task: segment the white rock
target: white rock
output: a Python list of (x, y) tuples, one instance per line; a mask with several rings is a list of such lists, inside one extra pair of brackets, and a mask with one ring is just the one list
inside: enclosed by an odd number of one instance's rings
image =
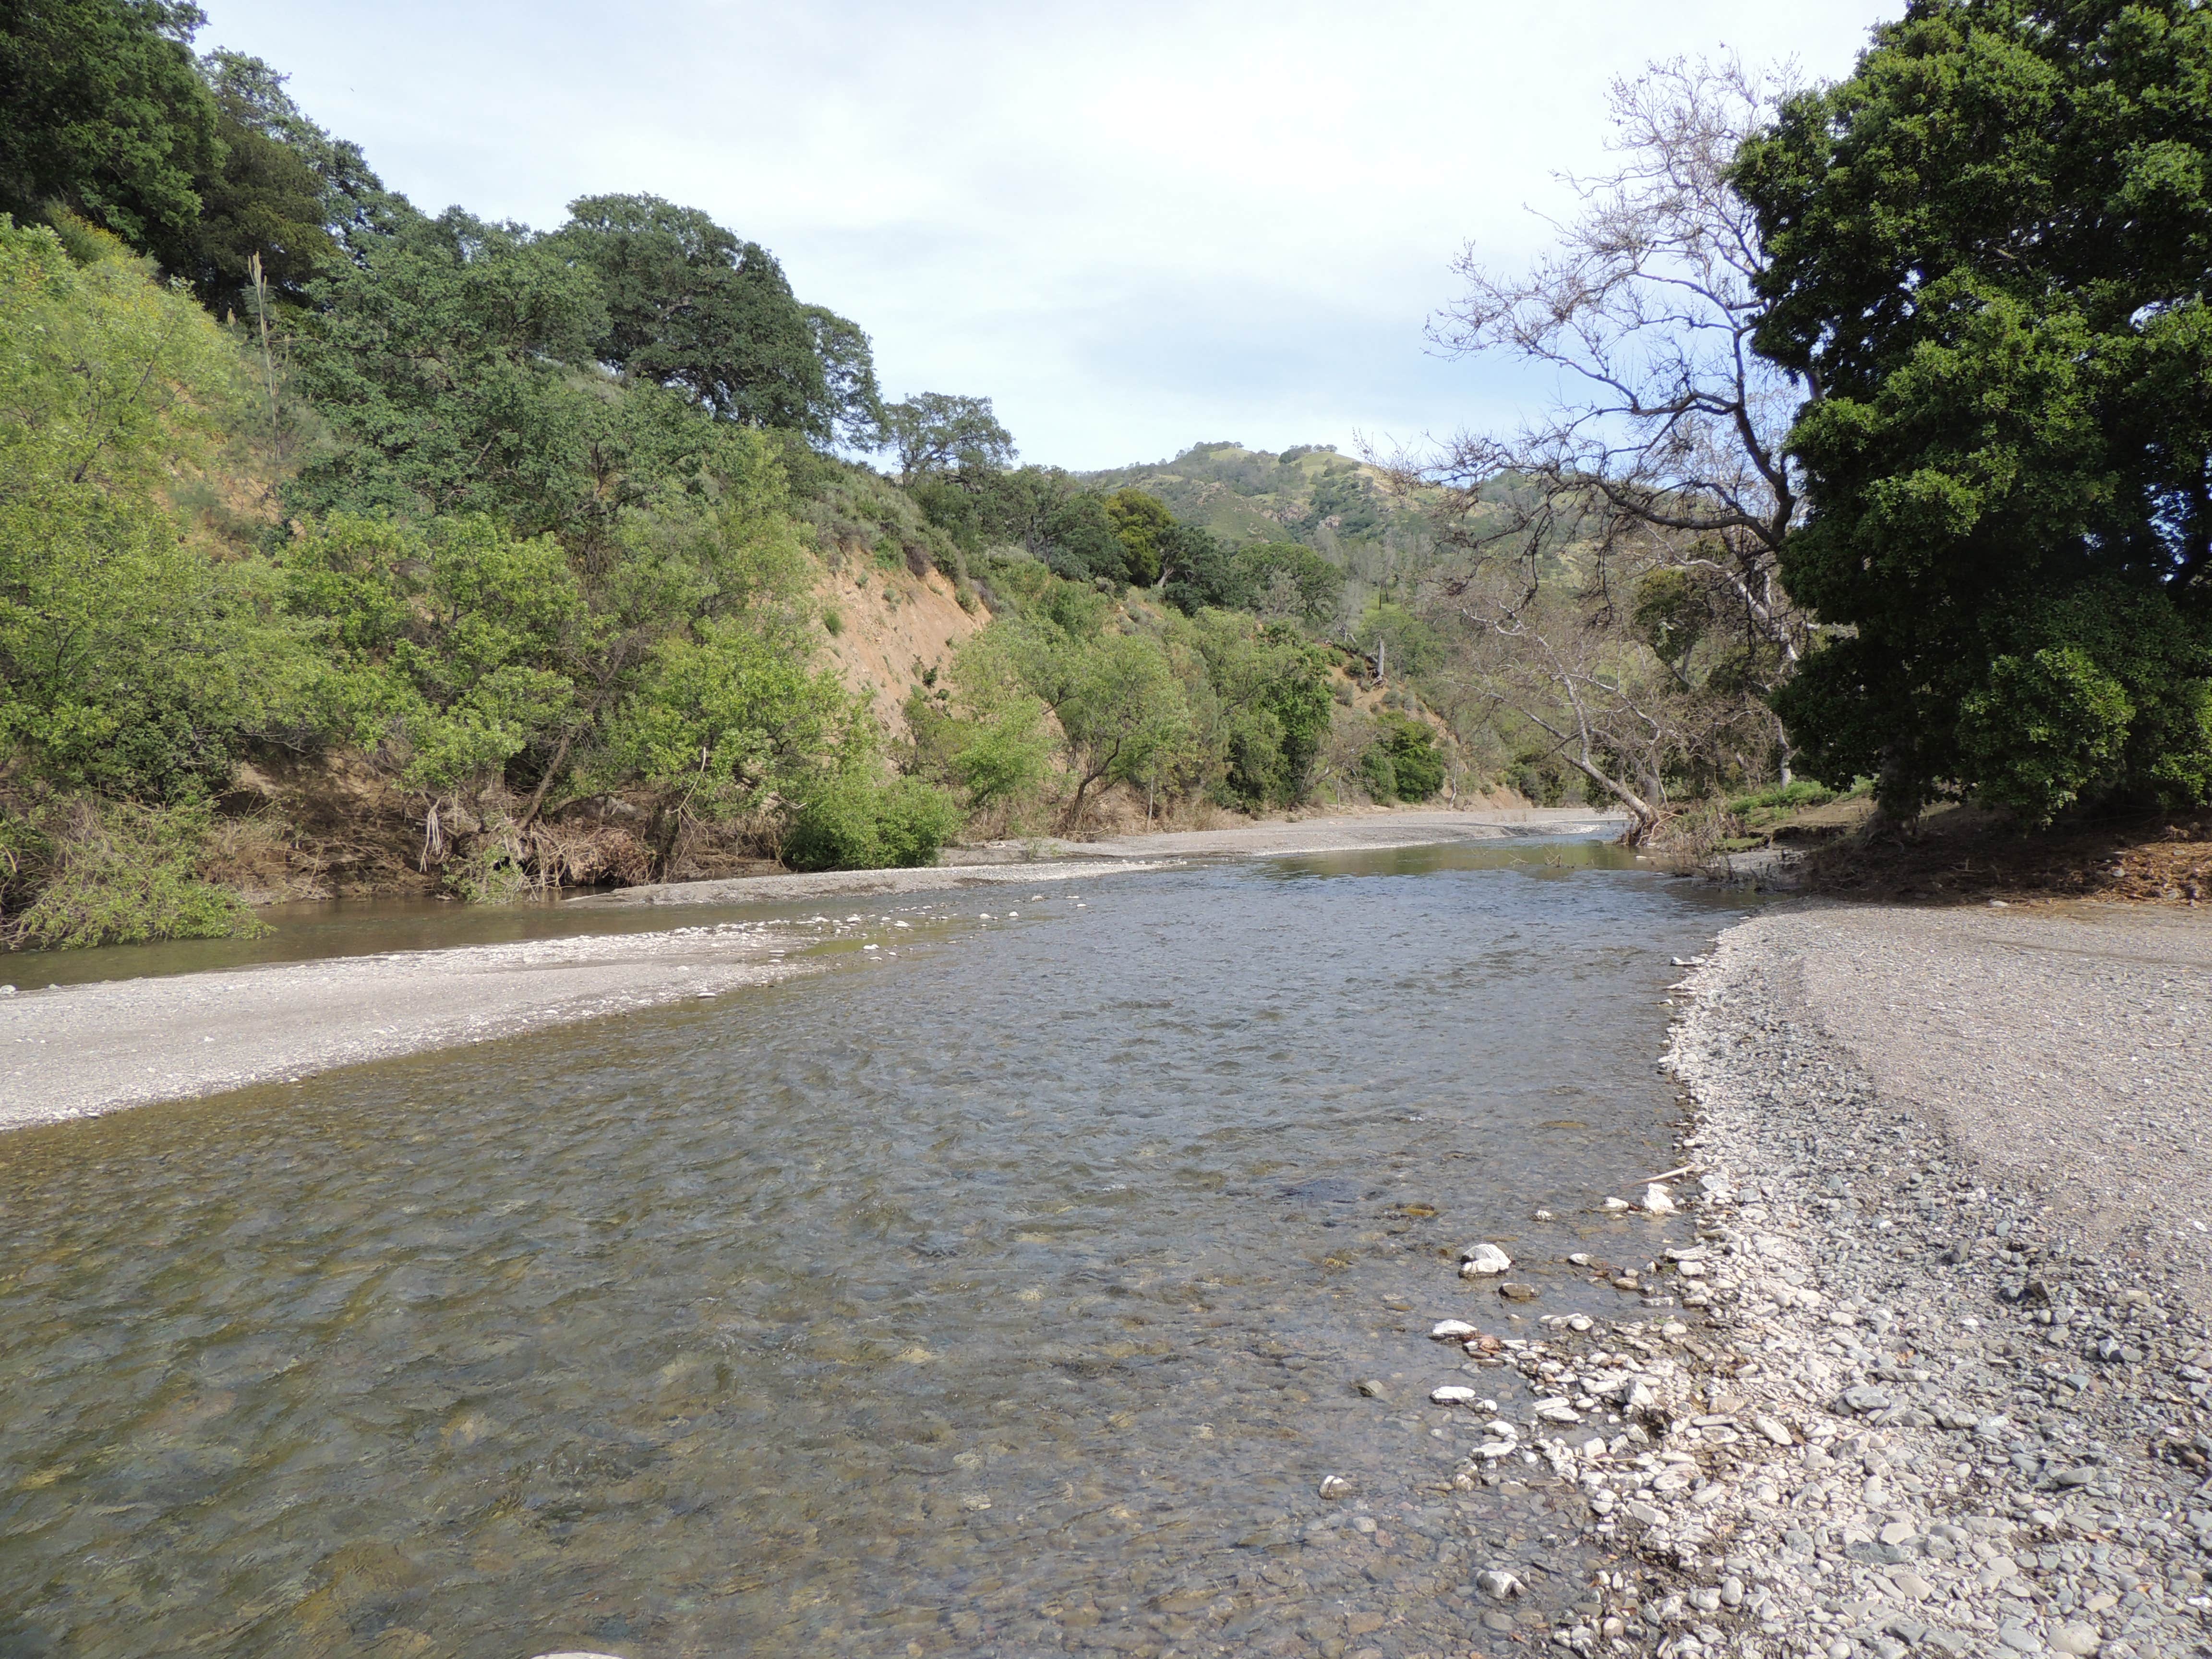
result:
[(1603, 1200), (1602, 1208), (1608, 1212), (1625, 1212), (1632, 1207), (1626, 1200), (1615, 1196), (1609, 1196)]
[(1534, 1416), (1543, 1420), (1562, 1424), (1574, 1424), (1581, 1422), (1581, 1416), (1565, 1398), (1553, 1398), (1540, 1401), (1533, 1409)]
[(2096, 1628), (2082, 1622), (2063, 1626), (2051, 1637), (2051, 1645), (2059, 1653), (2075, 1656), (2092, 1656), (2098, 1652), (2101, 1645), (2101, 1639)]
[(1664, 1188), (1658, 1184), (1655, 1183), (1647, 1186), (1640, 1206), (1650, 1214), (1673, 1214), (1676, 1206)]
[(1344, 1477), (1334, 1474), (1323, 1479), (1319, 1486), (1319, 1496), (1325, 1499), (1334, 1499), (1349, 1494), (1352, 1490), (1352, 1483)]
[(1478, 1588), (1492, 1596), (1502, 1599), (1520, 1594), (1522, 1589), (1522, 1582), (1511, 1573), (1491, 1569), (1478, 1574), (1475, 1582)]
[(1479, 1334), (1474, 1327), (1462, 1321), (1447, 1319), (1437, 1323), (1432, 1328), (1430, 1334), (1434, 1340), (1462, 1340)]
[(1476, 1393), (1473, 1389), (1461, 1385), (1444, 1385), (1433, 1389), (1429, 1396), (1431, 1401), (1442, 1405), (1471, 1404), (1476, 1400)]
[(1511, 1258), (1495, 1243), (1485, 1243), (1469, 1247), (1462, 1252), (1462, 1277), (1492, 1276), (1510, 1271), (1513, 1265)]

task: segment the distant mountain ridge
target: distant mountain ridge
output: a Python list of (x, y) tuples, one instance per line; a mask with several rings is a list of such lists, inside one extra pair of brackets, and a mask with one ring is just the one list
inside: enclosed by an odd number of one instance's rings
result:
[(1297, 541), (1334, 555), (1341, 548), (1382, 540), (1390, 530), (1415, 531), (1420, 523), (1418, 510), (1389, 498), (1381, 471), (1325, 445), (1294, 447), (1279, 453), (1249, 449), (1235, 442), (1197, 443), (1170, 460), (1079, 474), (1086, 484), (1105, 490), (1134, 487), (1159, 497), (1179, 519), (1202, 526), (1231, 544), (1279, 540)]

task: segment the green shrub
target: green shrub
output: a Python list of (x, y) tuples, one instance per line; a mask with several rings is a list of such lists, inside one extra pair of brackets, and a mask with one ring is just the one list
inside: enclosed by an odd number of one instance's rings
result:
[(1811, 780), (1797, 779), (1785, 786), (1778, 784), (1728, 800), (1728, 811), (1740, 817), (1757, 812), (1799, 811), (1824, 805), (1836, 799), (1836, 791)]
[(921, 866), (934, 863), (941, 848), (960, 828), (963, 817), (957, 804), (944, 792), (919, 779), (904, 778), (885, 787), (856, 776), (841, 776), (824, 782), (809, 796), (796, 816), (781, 847), (784, 862), (799, 871)]
[(842, 610), (835, 605), (824, 605), (822, 609), (821, 618), (823, 626), (828, 634), (834, 637), (840, 635), (843, 632), (844, 622)]
[(1378, 804), (1388, 804), (1398, 799), (1398, 783), (1395, 764), (1387, 746), (1378, 743), (1363, 751), (1359, 762), (1359, 778), (1371, 799)]
[(184, 939), (252, 938), (267, 931), (235, 892), (200, 879), (199, 864), (212, 815), (204, 803), (161, 807), (78, 800), (60, 810), (51, 830), (16, 822), (9, 825), (9, 852), (19, 862), (26, 852), (47, 867), (34, 901), (4, 927), (7, 944), (15, 949), (62, 949)]
[(959, 833), (964, 816), (950, 795), (917, 778), (901, 778), (878, 793), (877, 827), (883, 863), (896, 867), (920, 867), (935, 864), (943, 845)]
[[(1409, 803), (1431, 799), (1441, 788), (1445, 774), (1445, 759), (1437, 747), (1433, 731), (1425, 724), (1401, 716), (1385, 716), (1382, 722), (1383, 732), (1371, 754), (1379, 750), (1388, 756), (1396, 798)], [(1363, 757), (1363, 776), (1367, 773), (1366, 762)]]

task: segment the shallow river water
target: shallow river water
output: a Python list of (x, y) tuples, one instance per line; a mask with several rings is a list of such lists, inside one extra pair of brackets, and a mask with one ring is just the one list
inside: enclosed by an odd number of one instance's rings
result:
[[(510, 1659), (575, 1647), (627, 1655), (1453, 1654), (1540, 1633), (1588, 1592), (1558, 1487), (1449, 1487), (1480, 1421), (1426, 1403), (1437, 1382), (1474, 1380), (1506, 1404), (1518, 1385), (1425, 1335), (1444, 1316), (1512, 1335), (1542, 1312), (1636, 1310), (1560, 1262), (1572, 1249), (1638, 1255), (1666, 1237), (1658, 1224), (1601, 1218), (1600, 1198), (1668, 1160), (1675, 1097), (1656, 1069), (1672, 967), (1732, 919), (1722, 900), (1597, 848), (1516, 845), (1267, 860), (1046, 887), (864, 901), (878, 951), (842, 951), (811, 977), (718, 1000), (0, 1138), (0, 1658), (333, 1655)], [(1544, 1295), (1520, 1312), (1454, 1276), (1457, 1245), (1501, 1239)], [(1501, 1611), (1471, 1587), (1492, 1562), (1514, 1565), (1532, 1594)], [(1354, 1482), (1349, 1500), (1316, 1495), (1328, 1474)]]

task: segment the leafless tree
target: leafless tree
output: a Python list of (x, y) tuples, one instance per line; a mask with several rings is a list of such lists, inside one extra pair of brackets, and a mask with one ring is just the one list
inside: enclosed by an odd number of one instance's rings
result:
[[(1442, 541), (1461, 553), (1461, 569), (1431, 596), (1474, 628), (1526, 644), (1535, 663), (1552, 653), (1559, 666), (1547, 680), (1553, 708), (1578, 709), (1583, 685), (1527, 611), (1537, 593), (1565, 582), (1601, 622), (1632, 607), (1645, 578), (1667, 570), (1724, 604), (1746, 647), (1736, 679), (1753, 700), (1789, 673), (1806, 647), (1810, 618), (1790, 602), (1779, 580), (1778, 550), (1802, 510), (1798, 477), (1784, 441), (1801, 404), (1819, 388), (1792, 381), (1751, 349), (1765, 307), (1755, 286), (1765, 258), (1753, 213), (1729, 185), (1735, 152), (1790, 88), (1785, 75), (1755, 76), (1735, 61), (1672, 61), (1613, 84), (1608, 102), (1619, 168), (1600, 179), (1569, 178), (1581, 211), (1556, 228), (1558, 246), (1524, 274), (1498, 276), (1469, 247), (1455, 264), (1464, 291), (1430, 326), (1435, 346), (1452, 356), (1499, 356), (1550, 371), (1565, 389), (1557, 406), (1508, 435), (1462, 432), (1437, 453), (1396, 459), (1393, 471), (1443, 500)], [(1518, 593), (1474, 577), (1502, 564), (1519, 571)]]
[(1455, 675), (1466, 693), (1510, 713), (1549, 739), (1551, 751), (1585, 779), (1592, 801), (1611, 800), (1630, 815), (1627, 841), (1639, 843), (1660, 827), (1670, 808), (1668, 777), (1731, 755), (1740, 760), (1747, 714), (1740, 699), (1683, 685), (1664, 661), (1616, 617), (1571, 593), (1511, 592), (1518, 580), (1510, 567), (1492, 566), (1468, 577), (1457, 601), (1462, 614), (1484, 619), (1468, 635)]

